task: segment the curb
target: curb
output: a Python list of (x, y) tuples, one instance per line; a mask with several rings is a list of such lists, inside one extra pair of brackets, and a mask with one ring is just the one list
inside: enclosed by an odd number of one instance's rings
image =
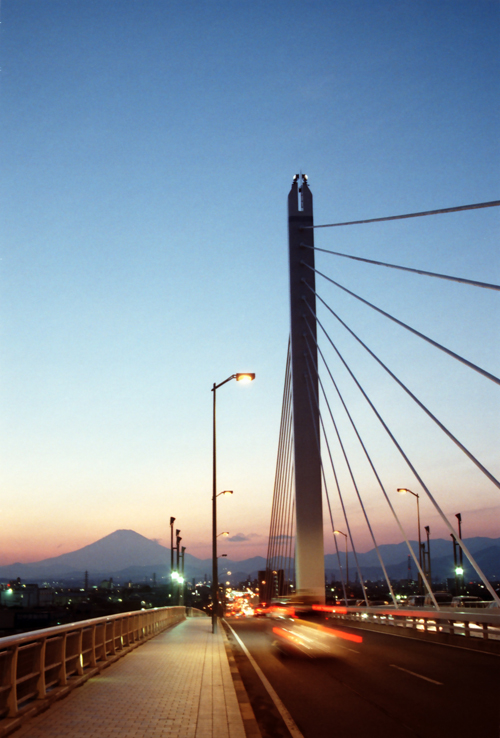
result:
[(224, 645), (228, 661), (244, 726), (246, 738), (263, 738), (260, 730), (246, 690), (240, 675), (227, 635), (225, 622), (223, 620), (221, 631), (223, 637)]

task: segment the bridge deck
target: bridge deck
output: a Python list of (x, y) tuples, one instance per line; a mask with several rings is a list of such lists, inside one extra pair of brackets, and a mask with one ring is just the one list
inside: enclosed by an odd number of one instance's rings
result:
[(152, 639), (71, 693), (44, 713), (32, 719), (14, 734), (17, 738), (135, 738), (245, 738), (245, 731), (221, 632), (212, 635), (210, 618), (190, 618)]

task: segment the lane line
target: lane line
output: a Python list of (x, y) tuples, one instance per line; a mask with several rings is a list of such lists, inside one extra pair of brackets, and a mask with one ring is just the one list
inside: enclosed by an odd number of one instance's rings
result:
[(390, 665), (390, 666), (399, 670), (405, 672), (414, 676), (432, 683), (438, 685), (442, 686), (444, 684), (440, 682), (427, 677), (422, 675), (406, 669), (393, 664)]
[(292, 737), (293, 738), (304, 738), (303, 734), (301, 733), (289, 712), (264, 674), (238, 635), (226, 620), (226, 624), (231, 631), (255, 670), (262, 682), (269, 695), (273, 701)]

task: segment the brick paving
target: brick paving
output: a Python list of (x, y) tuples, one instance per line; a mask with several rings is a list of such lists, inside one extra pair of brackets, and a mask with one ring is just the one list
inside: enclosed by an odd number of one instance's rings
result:
[(19, 738), (245, 738), (245, 730), (225, 649), (221, 627), (216, 635), (212, 635), (210, 618), (190, 618), (152, 639), (112, 665), (26, 724), (12, 735)]

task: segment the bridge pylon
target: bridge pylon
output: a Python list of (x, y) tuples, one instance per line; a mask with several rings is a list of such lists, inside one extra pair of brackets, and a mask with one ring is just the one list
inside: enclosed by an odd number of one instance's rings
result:
[(317, 405), (318, 397), (316, 331), (316, 322), (305, 305), (304, 297), (315, 313), (315, 294), (305, 287), (305, 283), (315, 290), (315, 274), (306, 265), (314, 268), (314, 250), (306, 247), (314, 245), (312, 194), (307, 183), (307, 175), (295, 175), (288, 200), (289, 251), (291, 335), (291, 358), (293, 413), (296, 534), (295, 568), (296, 572), (296, 596), (299, 601), (321, 603), (325, 602), (325, 585), (322, 498), (319, 411)]

